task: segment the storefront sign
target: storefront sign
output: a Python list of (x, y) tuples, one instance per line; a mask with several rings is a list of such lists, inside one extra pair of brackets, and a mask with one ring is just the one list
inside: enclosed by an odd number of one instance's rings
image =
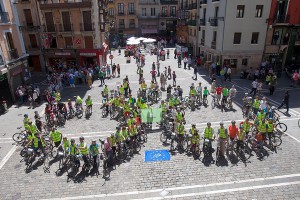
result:
[(93, 57), (96, 56), (96, 53), (80, 53), (80, 57), (81, 56)]
[(72, 54), (69, 52), (55, 52), (55, 55), (62, 56), (69, 56)]

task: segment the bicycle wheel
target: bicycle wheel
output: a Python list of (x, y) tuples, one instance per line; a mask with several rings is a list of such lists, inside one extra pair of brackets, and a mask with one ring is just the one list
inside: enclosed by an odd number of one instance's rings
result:
[(107, 108), (105, 106), (102, 110), (102, 118), (105, 118), (107, 115)]
[(160, 140), (162, 143), (166, 143), (167, 139), (167, 137), (165, 133), (163, 131), (160, 135)]
[(204, 103), (207, 107), (208, 103), (208, 100), (206, 99), (205, 98)]
[(173, 143), (175, 143), (174, 139), (171, 140), (170, 151), (174, 151), (175, 149), (175, 144)]
[(61, 156), (59, 162), (59, 169), (62, 169), (63, 168), (65, 163), (64, 164), (65, 160), (64, 156)]
[(12, 137), (12, 138), (15, 142), (20, 143), (23, 139), (22, 134), (20, 133), (15, 133)]
[(187, 151), (189, 145), (187, 141), (183, 140), (181, 144), (182, 149), (185, 151)]
[(280, 129), (284, 132), (288, 131), (287, 130), (287, 128), (286, 124), (280, 122), (274, 126), (278, 129)]
[(140, 152), (141, 148), (141, 145), (137, 142), (136, 141), (134, 150), (136, 153)]
[(263, 158), (265, 154), (265, 150), (261, 148), (259, 148), (256, 150), (256, 154), (259, 159), (262, 159)]
[(252, 155), (252, 149), (247, 146), (249, 145), (245, 145), (245, 150), (244, 151), (245, 155), (244, 153), (246, 159), (248, 160)]
[(279, 137), (275, 135), (276, 136), (272, 136), (271, 141), (274, 147), (277, 147), (281, 145), (282, 141), (283, 140)]
[(20, 153), (21, 158), (22, 157), (25, 157), (27, 154), (27, 149), (25, 148), (23, 148)]
[(111, 176), (110, 175), (107, 164), (107, 160), (104, 160), (103, 163), (103, 178), (107, 179)]

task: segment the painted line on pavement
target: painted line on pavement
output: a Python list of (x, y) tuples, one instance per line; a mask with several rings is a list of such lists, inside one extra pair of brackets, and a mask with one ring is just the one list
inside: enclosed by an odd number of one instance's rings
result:
[(2, 160), (0, 163), (0, 171), (2, 168), (13, 154), (16, 150), (18, 147), (19, 146), (13, 146), (10, 150)]
[(286, 132), (283, 133), (285, 134), (299, 143), (300, 143), (300, 140), (290, 134)]
[[(59, 198), (43, 199), (44, 200), (67, 200), (88, 199), (95, 198), (112, 197), (121, 196), (132, 195), (145, 194), (166, 191), (171, 191), (182, 190), (200, 188), (205, 188), (215, 186), (229, 185), (243, 183), (259, 182), (260, 181), (272, 180), (288, 178), (295, 177), (299, 177), (300, 175), (300, 174), (288, 174), (290, 175), (285, 175), (269, 177), (262, 178), (248, 179), (236, 181), (225, 182), (221, 182), (208, 184), (196, 185), (177, 187), (167, 188), (163, 189), (159, 189), (140, 191), (135, 191), (119, 193), (106, 194), (88, 195), (84, 196), (64, 197)], [(296, 181), (294, 182), (288, 182), (273, 184), (261, 185), (253, 186), (238, 188), (221, 190), (217, 190), (197, 193), (183, 194), (182, 195), (200, 194), (204, 194), (212, 192), (222, 193), (243, 190), (260, 189), (258, 188), (271, 187), (282, 186), (287, 185), (300, 184), (300, 181)], [(156, 197), (161, 199), (166, 198), (174, 198), (175, 194), (174, 196)], [(196, 196), (196, 195), (192, 195), (192, 196)], [(150, 198), (148, 199), (152, 199), (154, 198)]]

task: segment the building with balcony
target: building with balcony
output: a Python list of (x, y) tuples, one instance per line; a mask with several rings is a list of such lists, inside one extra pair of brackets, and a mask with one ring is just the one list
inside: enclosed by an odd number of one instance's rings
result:
[(42, 52), (45, 57), (46, 66), (57, 66), (61, 64), (65, 67), (77, 64), (83, 65), (98, 64), (102, 64), (105, 59), (104, 50), (102, 45), (104, 40), (102, 32), (105, 24), (103, 23), (104, 17), (103, 10), (100, 5), (101, 1), (95, 0), (45, 0), (37, 2), (38, 14), (40, 19), (41, 33), (41, 40), (40, 38)]
[(159, 28), (159, 22), (160, 10), (161, 6), (160, 4), (160, 0), (138, 0), (139, 5), (138, 8), (138, 17), (139, 23), (138, 30), (138, 34), (143, 36), (145, 37), (149, 37), (158, 36)]
[(17, 12), (13, 4), (15, 2), (12, 0), (8, 0), (4, 1), (0, 1), (0, 48), (0, 101), (4, 100), (8, 102), (8, 105), (10, 105), (17, 100), (15, 94), (16, 89), (19, 85), (27, 83), (31, 76), (29, 71), (27, 59), (28, 59), (28, 54), (26, 54), (25, 46), (23, 42), (23, 38), (21, 33), (19, 29), (20, 21), (18, 17)]
[(163, 37), (167, 40), (168, 43), (174, 41), (176, 34), (176, 30), (178, 15), (178, 0), (160, 0), (159, 22), (159, 35)]
[(282, 1), (276, 0), (272, 0), (270, 15), (268, 21), (268, 28), (265, 46), (264, 56), (264, 60), (269, 61), (274, 67), (276, 71), (281, 71), (284, 66), (292, 64), (299, 64), (300, 62), (300, 5), (300, 1), (294, 0), (288, 0)]
[(198, 14), (198, 32), (196, 48), (197, 48), (197, 55), (202, 55), (204, 61), (211, 62), (219, 62), (223, 65), (231, 65), (233, 73), (251, 67), (255, 68), (260, 66), (262, 58), (267, 30), (268, 25), (266, 21), (269, 17), (271, 5), (271, 0), (262, 1), (258, 0), (246, 1), (229, 1), (207, 0), (201, 0)]

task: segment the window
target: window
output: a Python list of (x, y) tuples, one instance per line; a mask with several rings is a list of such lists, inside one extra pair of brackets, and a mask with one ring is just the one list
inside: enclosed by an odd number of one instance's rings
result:
[(235, 34), (234, 32), (234, 39), (233, 43), (236, 44), (240, 44), (241, 42), (241, 33), (240, 32), (236, 32)]
[(33, 21), (31, 13), (31, 10), (29, 9), (24, 9), (24, 14), (27, 27), (28, 26), (33, 26)]
[(255, 17), (260, 18), (262, 17), (263, 7), (263, 5), (256, 5), (256, 10)]
[(239, 18), (243, 18), (244, 16), (244, 12), (245, 6), (243, 5), (239, 5), (237, 6), (237, 10), (236, 17)]
[(55, 32), (55, 27), (53, 17), (53, 13), (51, 12), (45, 12), (45, 18), (47, 30), (47, 32)]
[(56, 37), (52, 37), (52, 42), (51, 40), (50, 48), (57, 48), (57, 44)]
[(135, 24), (135, 19), (129, 19), (129, 24)]
[(71, 37), (64, 37), (65, 43), (65, 48), (73, 48), (73, 38)]
[(91, 11), (84, 11), (82, 12), (83, 20), (84, 30), (87, 31), (92, 31), (93, 29), (92, 21), (91, 16)]
[(202, 30), (202, 39), (205, 40), (205, 30)]
[(88, 49), (93, 49), (93, 37), (91, 36), (86, 36), (84, 37), (85, 43), (85, 48)]
[(124, 25), (125, 23), (124, 19), (119, 19), (119, 25)]
[(259, 32), (253, 32), (252, 35), (251, 44), (258, 44), (258, 42)]
[(216, 42), (217, 36), (217, 31), (214, 31), (213, 34), (213, 41)]
[(247, 66), (248, 64), (248, 60), (249, 59), (245, 58), (243, 59), (242, 60), (242, 65)]
[(218, 17), (219, 7), (215, 7), (215, 11), (214, 16), (216, 19)]
[(142, 16), (147, 16), (146, 12), (146, 8), (142, 8)]
[(37, 48), (38, 47), (37, 42), (37, 40), (35, 34), (29, 34), (30, 44), (31, 44), (31, 48)]
[(206, 19), (206, 8), (203, 8), (203, 19)]
[(151, 8), (151, 16), (155, 16), (155, 8)]
[(174, 17), (176, 17), (176, 6), (170, 6), (170, 15)]
[(165, 16), (166, 18), (167, 14), (167, 6), (163, 6), (162, 9), (162, 16), (164, 17)]
[(66, 31), (72, 31), (71, 28), (70, 13), (68, 12), (63, 12), (61, 13), (62, 17), (63, 25), (63, 30)]
[(129, 15), (130, 14), (134, 14), (134, 3), (129, 3), (128, 8)]
[(124, 4), (122, 3), (118, 3), (118, 14), (124, 14)]
[(108, 11), (108, 15), (110, 16), (114, 16), (114, 8), (109, 8)]

